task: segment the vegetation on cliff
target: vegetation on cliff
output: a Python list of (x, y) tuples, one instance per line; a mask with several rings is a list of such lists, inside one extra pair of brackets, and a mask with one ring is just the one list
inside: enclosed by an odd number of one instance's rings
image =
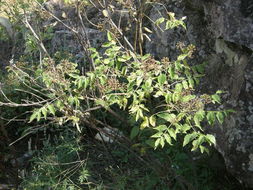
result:
[[(215, 145), (215, 136), (205, 133), (205, 128), (217, 123), (222, 123), (224, 119), (232, 110), (206, 110), (207, 105), (221, 104), (220, 90), (211, 95), (197, 93), (195, 89), (204, 73), (205, 64), (191, 65), (187, 61), (194, 58), (194, 45), (177, 44), (180, 53), (175, 60), (165, 57), (159, 61), (155, 55), (145, 54), (145, 40), (152, 41), (152, 24), (162, 31), (181, 27), (187, 30), (183, 17), (178, 19), (175, 14), (168, 11), (163, 1), (115, 1), (83, 0), (78, 2), (68, 1), (48, 1), (18, 1), (10, 6), (10, 2), (0, 2), (1, 6), (10, 18), (16, 31), (14, 42), (13, 60), (2, 76), (0, 103), (2, 138), (7, 141), (2, 143), (5, 148), (0, 152), (6, 155), (0, 161), (14, 165), (20, 172), (15, 181), (21, 187), (26, 189), (123, 189), (216, 189), (221, 183), (213, 183), (216, 174), (213, 168), (208, 167), (201, 158), (198, 162), (193, 161), (201, 154), (209, 155), (210, 146)], [(74, 53), (63, 48), (59, 50), (51, 50), (52, 40), (57, 31), (71, 33), (76, 45), (80, 47), (80, 52)], [(92, 47), (89, 31), (102, 32), (107, 36), (100, 47)], [(156, 20), (151, 20), (148, 15), (150, 8), (162, 7), (161, 17)], [(88, 11), (96, 13), (96, 23), (87, 16)], [(224, 183), (223, 189), (232, 187)], [(100, 141), (94, 139), (98, 134)], [(27, 150), (25, 157), (23, 151)], [(16, 157), (12, 157), (13, 151)], [(87, 26), (92, 27), (91, 31)]]

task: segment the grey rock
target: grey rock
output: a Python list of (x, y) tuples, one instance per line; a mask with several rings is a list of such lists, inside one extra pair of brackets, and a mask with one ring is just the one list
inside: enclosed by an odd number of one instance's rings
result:
[[(220, 0), (217, 4), (211, 1), (207, 1), (203, 4), (205, 12), (205, 16), (209, 19), (210, 24), (210, 28), (212, 32), (216, 38), (223, 38), (224, 40), (248, 47), (253, 50), (253, 37), (252, 33), (253, 29), (253, 16), (247, 16), (246, 18), (244, 14), (246, 9), (250, 7), (243, 7), (243, 1), (239, 0)], [(252, 12), (253, 8), (251, 7)]]

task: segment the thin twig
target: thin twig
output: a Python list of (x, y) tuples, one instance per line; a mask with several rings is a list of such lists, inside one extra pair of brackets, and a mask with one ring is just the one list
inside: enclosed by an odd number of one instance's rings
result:
[(28, 20), (26, 14), (25, 16), (25, 23), (28, 27), (32, 33), (34, 37), (35, 37), (39, 44), (39, 45), (44, 52), (49, 58), (50, 56), (45, 47), (42, 41), (36, 33), (30, 24)]

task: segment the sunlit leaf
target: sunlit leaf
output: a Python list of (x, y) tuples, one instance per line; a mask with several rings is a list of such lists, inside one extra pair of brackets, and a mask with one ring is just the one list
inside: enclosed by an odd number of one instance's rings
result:
[(159, 25), (163, 23), (165, 20), (165, 18), (163, 17), (160, 18), (155, 21), (155, 24)]
[(215, 113), (213, 111), (209, 111), (208, 113), (207, 111), (207, 117), (206, 115), (207, 119), (207, 120), (210, 125), (213, 125), (215, 121)]
[[(105, 16), (103, 17), (108, 17), (109, 15), (108, 11), (104, 9), (102, 12), (102, 14)], [(109, 39), (109, 41), (110, 41), (110, 40)]]
[(154, 128), (156, 124), (156, 119), (155, 115), (154, 115), (150, 117), (149, 120), (150, 123)]
[(196, 133), (193, 133), (185, 135), (183, 143), (183, 146), (185, 146), (191, 141), (197, 137), (197, 134)]
[(162, 148), (163, 148), (165, 144), (164, 139), (165, 138), (160, 138), (160, 144)]
[(175, 114), (165, 113), (160, 113), (158, 114), (157, 115), (157, 116), (167, 121), (172, 123), (173, 122), (175, 121), (176, 117), (176, 115)]
[(159, 131), (163, 131), (167, 130), (167, 126), (165, 125), (159, 125), (159, 126), (154, 128), (154, 129)]
[(51, 104), (47, 106), (48, 109), (51, 114), (55, 115), (55, 109), (53, 105)]
[(211, 97), (213, 101), (213, 103), (221, 103), (221, 100), (219, 95), (215, 94), (213, 95), (211, 95)]
[(166, 79), (167, 78), (165, 74), (160, 74), (158, 77), (158, 82), (161, 86), (162, 85), (165, 83)]
[(168, 134), (164, 134), (164, 137), (167, 143), (171, 145), (172, 145), (172, 141), (170, 136)]
[(216, 145), (216, 139), (213, 135), (209, 134), (207, 134), (206, 136), (206, 140), (207, 138), (209, 142), (210, 141), (213, 145)]
[(159, 132), (151, 136), (151, 138), (159, 138), (164, 134), (161, 132)]
[(111, 32), (109, 31), (108, 30), (107, 35), (108, 40), (110, 43), (113, 39), (113, 36)]
[(160, 144), (160, 138), (158, 138), (155, 142), (155, 150)]
[(182, 91), (183, 87), (184, 86), (180, 83), (177, 83), (175, 86), (175, 92), (179, 93), (180, 92)]
[(175, 141), (177, 136), (174, 129), (173, 128), (169, 128), (168, 131), (169, 134)]
[(144, 117), (144, 119), (141, 125), (140, 126), (141, 131), (142, 130), (147, 127), (149, 126), (149, 121), (148, 117)]

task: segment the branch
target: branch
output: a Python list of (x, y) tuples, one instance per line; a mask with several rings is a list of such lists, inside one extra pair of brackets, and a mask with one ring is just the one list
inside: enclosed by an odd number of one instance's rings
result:
[(36, 39), (38, 41), (39, 45), (44, 52), (49, 58), (50, 56), (45, 47), (42, 41), (36, 33), (28, 21), (26, 14), (25, 16), (25, 22), (24, 22), (28, 27), (32, 33), (33, 35)]

